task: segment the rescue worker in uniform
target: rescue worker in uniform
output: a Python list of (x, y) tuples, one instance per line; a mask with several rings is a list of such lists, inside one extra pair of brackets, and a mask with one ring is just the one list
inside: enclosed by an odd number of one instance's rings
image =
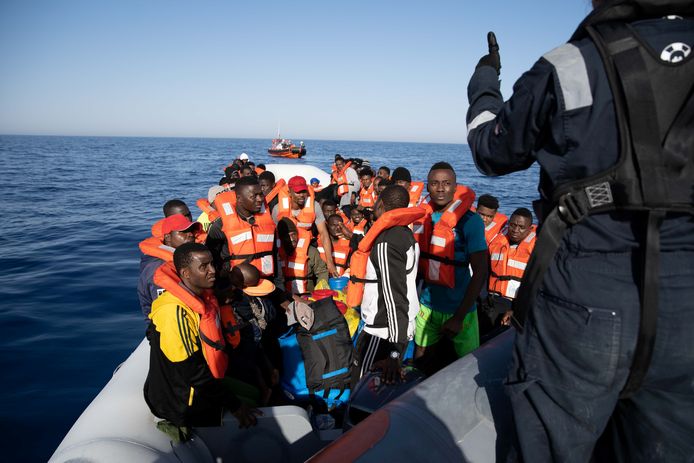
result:
[(569, 42), (547, 53), (514, 85), (514, 94), (504, 103), (499, 86), (500, 57), (494, 36), (489, 36), (489, 53), (480, 60), (468, 86), (468, 141), (478, 170), (489, 175), (501, 175), (529, 168), (536, 160), (541, 167), (539, 200), (534, 207), (540, 221), (539, 236), (513, 307), (519, 330), (514, 346), (513, 361), (507, 380), (521, 457), (526, 462), (545, 461), (690, 461), (694, 452), (694, 321), (692, 314), (694, 270), (693, 171), (694, 56), (694, 3), (689, 0), (593, 0), (594, 11), (581, 24)]

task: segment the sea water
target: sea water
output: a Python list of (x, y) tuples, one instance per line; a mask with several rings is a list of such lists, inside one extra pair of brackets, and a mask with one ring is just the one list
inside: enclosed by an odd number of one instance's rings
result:
[(151, 224), (162, 217), (162, 204), (173, 197), (183, 199), (197, 217), (196, 199), (206, 197), (208, 188), (218, 183), (223, 168), (243, 151), (256, 163), (283, 162), (314, 165), (329, 172), (335, 153), (369, 160), (372, 168), (406, 166), (415, 180), (424, 180), (432, 163), (447, 160), (457, 171), (458, 181), (472, 187), (478, 195), (488, 192), (500, 198), (501, 210), (508, 215), (517, 207), (530, 207), (537, 194), (538, 168), (498, 178), (483, 177), (475, 168), (467, 145), (345, 141), (305, 140), (308, 155), (300, 160), (284, 160), (267, 155), (270, 140), (246, 139), (139, 138), (0, 136), (0, 203), (2, 207), (0, 245), (0, 371), (3, 381), (0, 397), (0, 424), (3, 461), (46, 461), (80, 414), (108, 381), (116, 367), (123, 362), (144, 336), (145, 326), (136, 295), (140, 255), (137, 243), (148, 236)]

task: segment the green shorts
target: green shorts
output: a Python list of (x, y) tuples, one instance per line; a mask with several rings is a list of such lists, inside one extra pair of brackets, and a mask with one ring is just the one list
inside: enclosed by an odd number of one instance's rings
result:
[[(429, 347), (439, 342), (442, 338), (441, 329), (444, 323), (448, 320), (453, 317), (453, 314), (439, 312), (420, 304), (420, 309), (416, 318), (416, 328), (414, 338), (416, 345), (423, 347)], [(456, 353), (460, 357), (464, 356), (479, 347), (479, 333), (477, 311), (467, 313), (464, 319), (461, 331), (452, 339)]]

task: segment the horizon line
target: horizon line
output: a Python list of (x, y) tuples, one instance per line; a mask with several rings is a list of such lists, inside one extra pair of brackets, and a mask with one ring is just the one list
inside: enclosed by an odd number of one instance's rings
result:
[[(249, 137), (232, 137), (210, 136), (171, 136), (149, 135), (79, 135), (69, 134), (71, 135), (24, 133), (0, 133), (0, 136), (15, 137), (37, 137), (92, 138), (141, 138), (164, 139), (202, 139), (225, 140), (271, 140), (271, 138)], [(436, 144), (459, 145), (468, 146), (469, 143), (420, 141), (402, 141), (390, 140), (360, 139), (322, 138), (305, 138), (302, 140), (317, 141), (357, 142), (380, 143), (426, 144)], [(290, 140), (298, 140), (295, 137)]]

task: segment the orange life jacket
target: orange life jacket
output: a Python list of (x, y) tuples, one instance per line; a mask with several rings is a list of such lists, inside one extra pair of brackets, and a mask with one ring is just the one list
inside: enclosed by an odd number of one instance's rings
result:
[(222, 230), (227, 238), (230, 264), (232, 267), (244, 262), (248, 262), (255, 266), (263, 277), (271, 277), (274, 273), (274, 265), (273, 250), (275, 230), (276, 226), (265, 204), (261, 207), (261, 211), (253, 216), (254, 221), (252, 225), (247, 221), (240, 218), (236, 212), (236, 194), (232, 191), (226, 191), (217, 195), (214, 204), (221, 217), (222, 223)]
[(311, 235), (310, 231), (298, 227), (298, 236), (297, 245), (293, 253), (288, 255), (278, 239), (278, 245), (280, 264), (281, 269), (283, 273), (285, 284), (285, 289), (292, 294), (303, 295), (308, 294), (307, 286), (309, 271), (309, 265), (308, 250), (311, 239)]
[[(332, 250), (333, 261), (337, 269), (339, 277), (343, 275), (348, 267), (350, 251), (350, 241), (340, 237), (338, 240), (331, 240), (333, 251)], [(323, 239), (319, 239), (319, 243), (318, 250), (323, 261), (327, 262), (324, 248), (321, 245)]]
[(143, 254), (157, 258), (167, 262), (173, 261), (173, 254), (175, 249), (164, 244), (161, 238), (153, 236), (144, 240), (139, 243), (139, 248)]
[(359, 200), (358, 205), (362, 207), (373, 209), (376, 198), (373, 181), (370, 186), (366, 189), (362, 188), (359, 193)]
[(277, 196), (280, 191), (281, 190), (285, 187), (286, 183), (283, 179), (279, 179), (275, 184), (275, 185), (270, 192), (266, 195), (265, 194), (265, 199), (268, 204)]
[(376, 239), (382, 232), (395, 226), (407, 226), (426, 215), (426, 211), (422, 208), (418, 207), (412, 208), (400, 208), (385, 212), (379, 219), (374, 222), (370, 229), (362, 239), (359, 244), (357, 249), (352, 255), (350, 261), (350, 279), (347, 289), (347, 296), (346, 302), (349, 307), (356, 307), (361, 305), (364, 291), (364, 287), (367, 265), (371, 250)]
[(502, 233), (498, 233), (488, 242), (488, 246), (490, 258), (490, 267), (488, 287), (489, 291), (502, 295), (504, 290), (501, 286), (500, 276), (506, 275), (507, 271), (507, 261), (509, 248), (509, 244), (506, 236)]
[(163, 223), (165, 219), (164, 217), (153, 224), (151, 228), (151, 233), (153, 237), (155, 237), (163, 239), (164, 234), (163, 231)]
[(211, 289), (204, 290), (202, 295), (198, 297), (185, 288), (172, 262), (168, 262), (157, 269), (154, 275), (154, 283), (172, 294), (185, 305), (200, 316), (199, 325), (199, 333), (203, 354), (214, 378), (223, 378), (228, 365), (228, 359), (225, 349), (225, 338), (222, 331), (222, 323), (219, 305), (215, 296)]
[(365, 229), (368, 222), (367, 218), (363, 218), (359, 223), (355, 225), (351, 222), (351, 229), (352, 233), (357, 234), (364, 235), (365, 233)]
[(205, 198), (201, 198), (196, 201), (196, 204), (200, 210), (206, 213), (208, 217), (210, 223), (214, 222), (219, 216), (219, 213), (210, 205), (209, 201)]
[(419, 205), (419, 203), (421, 196), (424, 191), (424, 182), (411, 182), (409, 192), (409, 198), (410, 198), (409, 202), (408, 207), (413, 207)]
[(222, 330), (226, 343), (233, 348), (239, 347), (241, 337), (240, 332), (240, 325), (237, 320), (236, 315), (231, 305), (220, 305), (220, 311), (222, 326)]
[(536, 238), (536, 233), (534, 225), (529, 235), (516, 246), (511, 246), (509, 242), (505, 271), (499, 275), (495, 290), (503, 296), (511, 299), (515, 298), (523, 276), (525, 269), (535, 246)]
[(454, 245), (455, 237), (454, 228), (458, 222), (469, 209), (475, 198), (475, 194), (473, 190), (463, 185), (458, 185), (452, 202), (446, 207), (437, 223), (432, 227), (431, 213), (428, 214), (423, 223), (423, 228), (419, 236), (421, 250), (419, 268), (427, 282), (453, 288), (455, 284), (455, 266), (468, 266), (468, 263), (455, 261)]
[(349, 192), (349, 186), (348, 181), (346, 175), (346, 170), (352, 165), (351, 161), (346, 162), (342, 170), (339, 170), (335, 167), (333, 171), (333, 182), (337, 184), (337, 195), (342, 196)]
[(291, 203), (288, 187), (279, 191), (279, 200), (277, 206), (277, 219), (278, 221), (285, 217), (289, 218), (298, 226), (296, 227), (310, 230), (312, 227), (316, 217), (315, 208), (315, 195), (312, 187), (308, 186), (309, 197), (307, 197), (306, 202), (304, 206), (296, 217), (292, 214)]
[(256, 166), (254, 169), (256, 173), (258, 176), (263, 172), (266, 170), (262, 168)]
[(508, 217), (502, 213), (497, 212), (494, 217), (491, 223), (485, 227), (485, 238), (488, 244), (488, 246), (492, 239), (502, 232), (508, 221)]

